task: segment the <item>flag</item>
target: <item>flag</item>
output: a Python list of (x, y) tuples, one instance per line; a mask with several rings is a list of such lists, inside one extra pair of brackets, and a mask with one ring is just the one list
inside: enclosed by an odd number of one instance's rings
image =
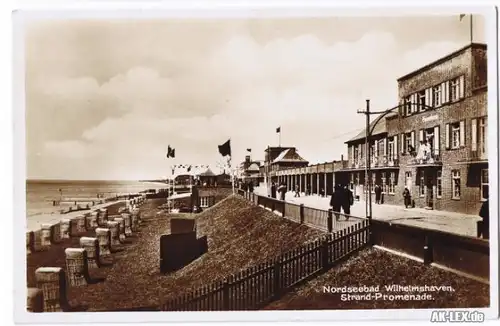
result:
[(247, 148), (247, 151), (250, 152), (251, 152), (251, 148)]
[(459, 19), (461, 22), (462, 20), (466, 15), (467, 14), (465, 14), (460, 14)]
[(190, 172), (192, 166), (191, 165), (187, 167), (187, 172)]
[(166, 157), (169, 158), (175, 158), (175, 150), (173, 147), (172, 149), (170, 145), (168, 145), (167, 153)]
[(227, 156), (225, 155), (231, 156), (231, 152), (230, 139), (223, 144), (218, 146), (219, 153), (223, 156)]
[(277, 127), (279, 128), (276, 128), (276, 133), (280, 133), (281, 131), (281, 127)]

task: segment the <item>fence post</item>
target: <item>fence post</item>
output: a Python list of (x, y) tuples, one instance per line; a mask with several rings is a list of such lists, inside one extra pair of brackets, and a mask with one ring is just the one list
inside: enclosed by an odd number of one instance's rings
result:
[(282, 215), (283, 219), (285, 217), (286, 207), (286, 203), (287, 202), (283, 201), (283, 206)]
[(300, 204), (300, 210), (299, 208), (300, 216), (300, 223), (303, 224), (305, 219), (304, 204)]
[(429, 236), (427, 234), (425, 238), (424, 253), (424, 264), (431, 264), (433, 261), (433, 254), (432, 241), (431, 241)]
[(328, 247), (328, 237), (322, 238), (320, 250), (322, 268), (324, 271), (328, 270), (329, 266)]
[(282, 256), (279, 256), (274, 263), (273, 274), (273, 297), (276, 299), (280, 297), (281, 289), (281, 266)]
[(228, 278), (226, 278), (223, 283), (223, 305), (222, 310), (227, 311), (228, 311), (230, 306), (229, 302), (230, 298), (229, 293), (230, 287)]
[(328, 218), (327, 222), (328, 232), (331, 233), (333, 229), (333, 211), (332, 209), (328, 209)]

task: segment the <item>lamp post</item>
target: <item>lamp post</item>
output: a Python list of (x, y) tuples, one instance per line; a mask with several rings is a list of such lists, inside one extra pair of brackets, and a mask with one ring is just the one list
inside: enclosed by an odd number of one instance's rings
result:
[[(381, 111), (370, 111), (370, 101), (368, 98), (366, 101), (366, 110), (362, 111), (358, 110), (357, 113), (366, 115), (365, 145), (365, 185), (367, 189), (365, 199), (365, 215), (370, 221), (372, 218), (371, 179), (370, 176), (372, 171), (371, 168), (371, 162), (370, 139), (374, 130), (375, 126), (387, 115), (397, 109), (403, 108), (408, 108), (415, 107), (420, 108), (426, 110), (432, 110), (435, 108), (421, 103), (417, 103), (407, 102), (385, 110)], [(370, 121), (370, 116), (375, 114), (379, 115), (374, 121), (372, 125)], [(398, 114), (401, 116), (401, 113)], [(396, 151), (399, 149), (395, 149)]]

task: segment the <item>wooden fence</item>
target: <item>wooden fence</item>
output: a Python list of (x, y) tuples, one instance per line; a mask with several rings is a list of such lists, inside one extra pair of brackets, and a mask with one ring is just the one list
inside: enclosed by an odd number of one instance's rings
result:
[(286, 202), (279, 199), (259, 195), (238, 189), (238, 194), (242, 196), (246, 199), (255, 204), (261, 206), (279, 214), (285, 218), (297, 223), (304, 224), (310, 227), (318, 229), (330, 233), (339, 230), (345, 229), (352, 225), (354, 225), (365, 218), (348, 215), (330, 210), (325, 210), (307, 207), (302, 204), (299, 205)]
[(276, 258), (244, 270), (236, 274), (231, 275), (223, 280), (210, 284), (174, 299), (162, 305), (159, 310), (168, 311), (214, 311), (237, 310), (255, 310), (280, 297), (295, 286), (329, 269), (336, 263), (367, 245), (369, 241), (369, 220), (358, 220), (355, 224), (334, 233), (327, 234), (321, 238), (285, 253)]

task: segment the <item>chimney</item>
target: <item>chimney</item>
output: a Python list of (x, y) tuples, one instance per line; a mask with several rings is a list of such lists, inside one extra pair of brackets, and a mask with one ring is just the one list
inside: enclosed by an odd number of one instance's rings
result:
[(341, 154), (341, 162), (343, 162), (344, 161), (343, 156), (343, 154)]

